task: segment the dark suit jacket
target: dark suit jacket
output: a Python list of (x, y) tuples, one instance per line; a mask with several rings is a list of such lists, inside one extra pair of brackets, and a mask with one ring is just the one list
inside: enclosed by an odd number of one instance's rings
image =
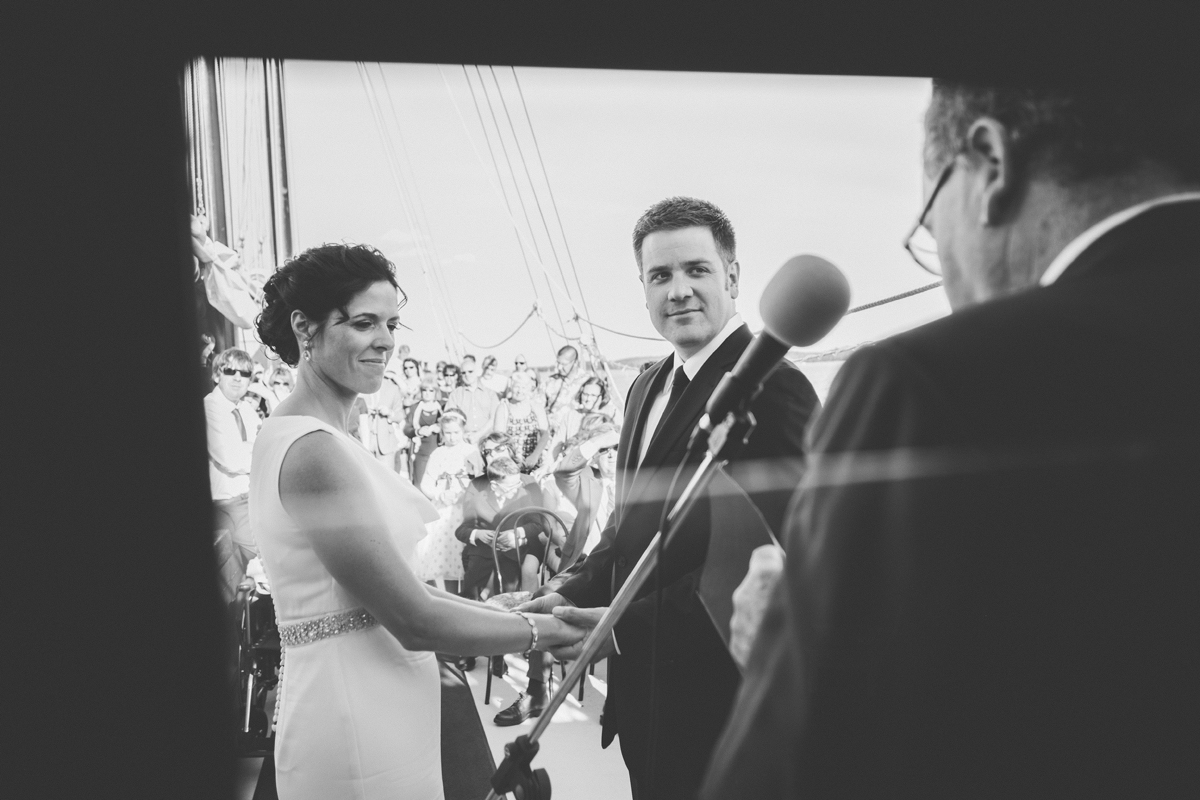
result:
[(1200, 491), (1195, 455), (1198, 441), (1200, 340), (1200, 202), (1153, 209), (1099, 238), (1056, 282), (967, 309), (858, 352), (845, 364), (811, 433), (810, 466), (789, 518), (786, 577), (774, 594), (730, 721), (706, 781), (703, 798), (1200, 797), (1198, 720)]
[[(622, 654), (610, 658), (602, 740), (606, 747), (619, 732), (624, 760), (643, 786), (652, 781), (664, 798), (693, 796), (712, 747), (728, 713), (740, 675), (697, 595), (710, 533), (708, 501), (699, 502), (659, 564), (664, 603), (654, 642), (654, 577), (649, 580), (614, 631)], [(670, 357), (640, 374), (630, 389), (619, 445), (616, 507), (600, 542), (558, 590), (579, 607), (607, 606), (657, 531), (672, 474), (685, 456), (690, 435), (717, 383), (734, 365), (753, 337), (743, 325), (714, 352), (686, 389), (675, 408), (662, 421), (639, 468), (637, 460), (638, 444), (652, 400), (668, 381)], [(751, 497), (778, 533), (788, 499), (803, 470), (803, 429), (820, 404), (810, 383), (793, 364), (785, 363), (773, 372), (752, 408), (759, 423), (740, 460), (728, 470)], [(657, 647), (658, 676), (656, 704), (649, 695), (652, 647)], [(677, 482), (671, 501), (682, 491), (703, 454), (696, 454)], [(646, 774), (652, 719), (654, 723), (655, 775)], [(769, 472), (775, 479), (774, 487), (764, 490), (757, 479)]]
[[(489, 480), (486, 475), (472, 479), (462, 499), (463, 520), (455, 532), (455, 536), (465, 544), (464, 555), (481, 557), (492, 560), (492, 547), (469, 543), (470, 533), (476, 529), (496, 530), (495, 526), (510, 514), (521, 509), (535, 506), (544, 507), (543, 493), (536, 481), (526, 475), (521, 475), (521, 487), (512, 498), (501, 506), (491, 489)], [(545, 547), (537, 544), (538, 536), (546, 531), (546, 524), (540, 515), (530, 515), (519, 524), (525, 528), (527, 540), (530, 547)], [(517, 550), (500, 551), (499, 557), (517, 561)]]

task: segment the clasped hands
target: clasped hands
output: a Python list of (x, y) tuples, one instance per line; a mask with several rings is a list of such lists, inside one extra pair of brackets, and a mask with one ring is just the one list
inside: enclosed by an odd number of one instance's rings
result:
[(514, 529), (507, 529), (499, 532), (486, 529), (474, 529), (474, 539), (477, 544), (485, 546), (494, 546), (499, 551), (506, 551), (515, 549), (526, 540), (523, 530), (519, 527)]
[[(549, 653), (560, 661), (575, 661), (582, 655), (583, 645), (606, 611), (608, 607), (586, 608), (579, 608), (559, 593), (551, 593), (517, 606), (516, 610), (532, 613), (551, 614), (558, 620), (582, 630), (583, 634), (576, 642), (545, 648)], [(615, 652), (615, 644), (611, 631), (606, 640), (591, 659), (594, 664)]]

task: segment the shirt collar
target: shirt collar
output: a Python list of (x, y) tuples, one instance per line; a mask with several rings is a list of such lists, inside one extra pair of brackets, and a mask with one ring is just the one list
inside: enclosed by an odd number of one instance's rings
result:
[(240, 408), (241, 403), (233, 403), (222, 393), (218, 385), (214, 387), (212, 394), (215, 402), (221, 406), (224, 406), (228, 411), (236, 408)]
[(1087, 248), (1106, 233), (1151, 209), (1168, 204), (1200, 200), (1200, 191), (1193, 191), (1162, 196), (1130, 207), (1109, 216), (1089, 228), (1069, 243), (1053, 260), (1039, 280), (1040, 285), (1046, 286), (1055, 282)]
[(742, 319), (739, 313), (735, 313), (717, 335), (699, 351), (683, 361), (677, 351), (674, 355), (671, 369), (672, 373), (682, 362), (685, 374), (689, 380), (693, 380), (708, 359), (724, 342), (735, 331), (742, 325)]

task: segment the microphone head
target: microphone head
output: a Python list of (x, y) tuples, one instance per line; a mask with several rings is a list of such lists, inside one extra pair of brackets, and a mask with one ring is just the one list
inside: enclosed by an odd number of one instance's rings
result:
[(767, 333), (792, 347), (803, 347), (815, 344), (834, 328), (850, 307), (850, 289), (846, 277), (836, 266), (821, 257), (806, 254), (791, 258), (779, 269), (766, 286), (760, 301), (760, 312)]

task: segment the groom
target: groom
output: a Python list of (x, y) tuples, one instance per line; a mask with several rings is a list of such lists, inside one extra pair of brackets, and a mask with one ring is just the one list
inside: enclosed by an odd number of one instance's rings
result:
[[(666, 491), (677, 466), (687, 457), (687, 441), (716, 385), (754, 338), (736, 310), (740, 275), (732, 224), (720, 209), (705, 201), (677, 196), (657, 203), (636, 224), (632, 243), (652, 323), (675, 352), (641, 374), (631, 387), (619, 443), (616, 507), (598, 545), (556, 590), (525, 605), (524, 609), (557, 613), (577, 624), (594, 627), (657, 531), (664, 504), (676, 498), (704, 454), (692, 455), (669, 499)], [(710, 533), (709, 503), (702, 499), (667, 551), (661, 566), (662, 610), (655, 625), (654, 580), (648, 582), (597, 657), (609, 657), (609, 689), (603, 713), (602, 747), (619, 737), (635, 800), (694, 797), (739, 683), (739, 673), (697, 595)], [(812, 386), (796, 367), (785, 361), (769, 378), (752, 408), (759, 424), (742, 457), (729, 470), (777, 533), (802, 467), (804, 428), (820, 405)], [(579, 647), (555, 655), (576, 658)], [(652, 664), (656, 664), (654, 698), (651, 694)]]

